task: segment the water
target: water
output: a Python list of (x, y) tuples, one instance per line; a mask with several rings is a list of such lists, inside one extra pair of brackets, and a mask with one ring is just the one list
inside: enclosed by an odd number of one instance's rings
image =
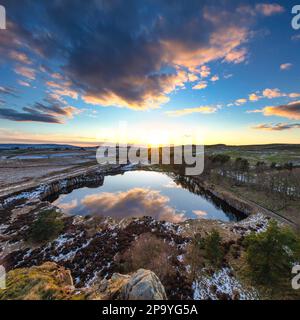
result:
[(208, 219), (218, 219), (224, 221), (237, 221), (244, 217), (236, 210), (201, 190), (186, 178), (171, 177), (163, 173), (144, 171), (133, 171), (122, 174), (105, 177), (103, 185), (95, 188), (88, 188), (86, 187), (74, 190), (68, 194), (61, 195), (53, 202), (57, 206), (64, 210), (63, 211), (72, 215), (89, 215), (110, 216), (114, 218), (121, 219), (127, 217), (135, 217), (150, 216), (159, 220), (164, 220), (172, 222), (179, 222), (189, 219), (205, 218)]

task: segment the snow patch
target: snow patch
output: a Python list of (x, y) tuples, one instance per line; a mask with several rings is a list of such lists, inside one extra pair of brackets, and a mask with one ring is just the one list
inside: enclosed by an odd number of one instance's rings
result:
[(234, 277), (231, 268), (222, 268), (221, 270), (214, 272), (212, 276), (205, 275), (201, 276), (198, 280), (194, 281), (192, 287), (194, 291), (193, 296), (194, 300), (219, 300), (227, 298), (227, 299), (248, 300), (258, 300), (258, 293), (253, 289), (248, 290), (244, 288), (242, 284)]

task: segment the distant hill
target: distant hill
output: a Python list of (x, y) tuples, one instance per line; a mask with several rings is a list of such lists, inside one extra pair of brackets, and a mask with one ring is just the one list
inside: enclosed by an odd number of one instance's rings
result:
[(0, 144), (0, 150), (14, 150), (19, 149), (23, 150), (30, 149), (68, 149), (77, 150), (81, 148), (81, 147), (70, 145), (64, 144), (66, 145), (58, 144)]
[(205, 148), (210, 149), (214, 149), (219, 150), (217, 149), (230, 150), (234, 150), (239, 151), (237, 150), (250, 151), (257, 151), (270, 150), (268, 151), (275, 150), (294, 150), (296, 151), (300, 149), (300, 144), (268, 144), (248, 145), (223, 145), (219, 144), (221, 145), (209, 145), (205, 146)]

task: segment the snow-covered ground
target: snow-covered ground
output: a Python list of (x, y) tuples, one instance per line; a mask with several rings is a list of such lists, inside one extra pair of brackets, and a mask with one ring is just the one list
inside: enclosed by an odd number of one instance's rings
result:
[(209, 300), (207, 299), (216, 300), (232, 299), (241, 300), (257, 300), (259, 297), (257, 292), (253, 289), (248, 289), (244, 288), (242, 284), (237, 280), (233, 274), (232, 270), (229, 268), (223, 268), (218, 271), (214, 272), (212, 276), (204, 275), (198, 278), (198, 280), (193, 282), (194, 297), (193, 295), (194, 300)]

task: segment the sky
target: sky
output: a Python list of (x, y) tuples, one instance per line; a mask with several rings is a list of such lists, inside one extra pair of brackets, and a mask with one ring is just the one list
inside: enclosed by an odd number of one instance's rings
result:
[(67, 143), (86, 146), (96, 145), (103, 142), (126, 141), (139, 144), (158, 144), (194, 142), (202, 141), (206, 144), (225, 144), (238, 145), (276, 143), (300, 143), (300, 30), (292, 29), (292, 8), (298, 1), (263, 1), (192, 0), (186, 1), (164, 0), (74, 0), (70, 1), (64, 0), (0, 0), (6, 11), (6, 30), (0, 30), (0, 143)]

